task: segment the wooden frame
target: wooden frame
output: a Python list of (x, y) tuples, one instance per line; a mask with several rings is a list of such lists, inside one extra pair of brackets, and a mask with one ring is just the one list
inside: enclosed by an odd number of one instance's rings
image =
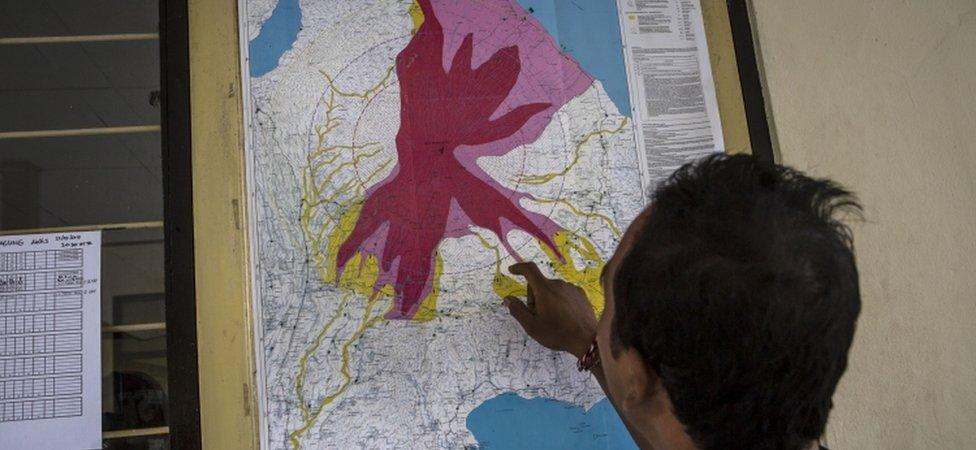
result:
[(725, 0), (701, 0), (701, 6), (705, 31), (709, 49), (709, 54), (726, 151), (728, 153), (752, 153), (753, 147), (748, 131), (742, 92), (738, 76), (738, 65), (731, 32), (730, 18)]
[[(240, 45), (236, 0), (176, 0), (168, 3), (187, 2), (189, 15), (189, 47), (190, 113), (192, 129), (192, 217), (178, 226), (192, 227), (194, 246), (181, 252), (191, 252), (194, 262), (196, 339), (200, 382), (199, 403), (201, 440), (205, 448), (255, 449), (259, 447), (258, 414), (254, 370), (255, 358), (252, 339), (251, 292), (246, 200)], [(763, 136), (755, 121), (765, 122), (765, 114), (757, 118), (748, 106), (756, 102), (744, 100), (741, 74), (755, 73), (755, 54), (739, 48), (747, 45), (733, 39), (737, 30), (742, 31), (741, 17), (729, 17), (737, 0), (701, 0), (725, 143), (729, 153), (754, 153), (760, 158), (772, 160), (771, 151), (767, 152), (768, 132)]]
[(192, 149), (191, 156), (192, 190), (192, 214), (194, 277), (196, 288), (196, 344), (200, 383), (199, 400), (201, 443), (207, 449), (258, 449), (258, 422), (255, 389), (250, 287), (243, 138), (241, 71), (236, 0), (187, 0), (189, 40), (189, 111)]

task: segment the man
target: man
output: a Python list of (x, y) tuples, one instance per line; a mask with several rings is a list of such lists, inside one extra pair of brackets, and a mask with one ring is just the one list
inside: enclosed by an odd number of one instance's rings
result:
[(844, 370), (860, 306), (858, 278), (849, 229), (839, 221), (844, 212), (860, 214), (856, 197), (831, 181), (814, 179), (785, 167), (758, 163), (752, 157), (715, 155), (683, 167), (655, 191), (651, 204), (628, 228), (602, 276), (606, 305), (599, 322), (582, 289), (559, 280), (547, 279), (533, 263), (515, 264), (510, 271), (526, 278), (529, 288), (527, 302), (510, 296), (504, 303), (529, 335), (548, 348), (568, 352), (580, 359), (580, 368), (592, 371), (641, 448), (710, 450), (735, 448), (801, 450), (816, 449), (832, 405), (831, 397)]

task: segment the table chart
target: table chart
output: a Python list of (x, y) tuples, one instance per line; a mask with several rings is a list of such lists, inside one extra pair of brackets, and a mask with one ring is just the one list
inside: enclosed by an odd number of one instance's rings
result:
[(96, 233), (62, 233), (58, 234), (0, 237), (0, 448), (66, 448), (84, 441), (86, 446), (98, 442), (100, 435), (100, 400), (99, 297), (100, 235)]

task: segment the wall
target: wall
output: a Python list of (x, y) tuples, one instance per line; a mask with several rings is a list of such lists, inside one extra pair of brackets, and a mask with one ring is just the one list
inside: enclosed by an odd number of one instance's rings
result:
[(971, 448), (976, 431), (976, 197), (976, 0), (817, 0), (753, 0), (754, 22), (768, 89), (767, 101), (778, 139), (781, 161), (817, 175), (835, 178), (859, 193), (866, 208), (867, 221), (856, 227), (855, 234), (864, 305), (848, 371), (835, 398), (836, 405), (828, 429), (828, 444), (840, 449), (909, 448)]

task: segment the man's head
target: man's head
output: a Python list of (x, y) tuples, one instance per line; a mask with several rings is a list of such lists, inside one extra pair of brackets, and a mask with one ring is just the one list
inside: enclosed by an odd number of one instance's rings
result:
[(858, 280), (850, 233), (837, 217), (845, 212), (860, 212), (854, 195), (830, 181), (813, 179), (788, 168), (758, 163), (752, 157), (716, 155), (683, 167), (655, 191), (651, 206), (632, 223), (606, 270), (604, 282), (608, 305), (599, 327), (600, 348), (611, 393), (626, 414), (676, 418), (699, 448), (803, 449), (822, 434), (832, 404), (831, 397), (844, 370), (860, 306)]

